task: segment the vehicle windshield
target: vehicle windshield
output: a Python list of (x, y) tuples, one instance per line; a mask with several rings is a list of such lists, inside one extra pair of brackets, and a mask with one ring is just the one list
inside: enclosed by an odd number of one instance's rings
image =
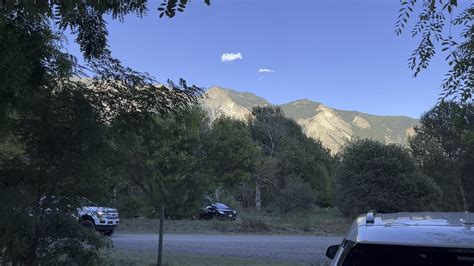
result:
[(221, 209), (225, 209), (230, 208), (226, 205), (221, 203), (217, 203), (213, 204), (216, 208)]
[(356, 266), (385, 265), (391, 266), (400, 265), (456, 265), (467, 265), (472, 266), (474, 263), (474, 250), (470, 249), (440, 248), (408, 246), (380, 245), (368, 244), (358, 244), (351, 249), (351, 250), (344, 261), (342, 266), (347, 266), (351, 265)]

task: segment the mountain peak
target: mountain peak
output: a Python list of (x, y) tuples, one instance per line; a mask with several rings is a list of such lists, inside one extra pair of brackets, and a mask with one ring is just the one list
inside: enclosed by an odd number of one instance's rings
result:
[(228, 98), (232, 101), (245, 108), (251, 110), (254, 106), (269, 105), (271, 104), (267, 100), (252, 93), (248, 92), (240, 92), (232, 89), (224, 88), (216, 86), (212, 86), (214, 87), (209, 88), (206, 92), (207, 97), (214, 98)]
[(235, 93), (239, 93), (238, 91), (231, 89), (218, 86), (213, 86), (209, 88), (206, 91), (206, 93), (225, 92)]
[(306, 105), (315, 104), (319, 104), (321, 103), (317, 102), (311, 100), (307, 98), (302, 98), (304, 99), (299, 99), (291, 102), (287, 104), (298, 105)]

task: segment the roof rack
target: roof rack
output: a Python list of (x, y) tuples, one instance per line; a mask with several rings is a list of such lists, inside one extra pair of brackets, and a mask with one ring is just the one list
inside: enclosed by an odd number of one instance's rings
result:
[(375, 222), (375, 218), (376, 212), (374, 211), (369, 211), (366, 216), (366, 224), (373, 224)]

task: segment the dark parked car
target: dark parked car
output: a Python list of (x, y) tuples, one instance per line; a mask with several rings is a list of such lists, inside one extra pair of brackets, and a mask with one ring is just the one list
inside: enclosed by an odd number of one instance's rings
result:
[(214, 218), (223, 219), (235, 220), (237, 215), (237, 211), (233, 209), (226, 205), (222, 203), (213, 203), (202, 208), (200, 212), (200, 218), (203, 219), (210, 219)]

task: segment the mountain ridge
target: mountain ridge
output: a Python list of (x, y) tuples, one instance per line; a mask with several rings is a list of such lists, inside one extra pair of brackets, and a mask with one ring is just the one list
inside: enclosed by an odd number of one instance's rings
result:
[[(408, 137), (414, 134), (414, 128), (417, 124), (418, 120), (407, 116), (397, 115), (398, 116), (380, 115), (375, 115), (358, 111), (351, 111), (328, 107), (322, 103), (305, 98), (279, 105), (287, 117), (294, 119), (302, 128), (306, 135), (316, 139), (320, 139), (325, 146), (335, 153), (348, 141), (354, 138), (371, 138), (386, 143), (397, 143), (403, 145), (408, 145)], [(211, 122), (222, 115), (244, 120), (251, 111), (252, 107), (260, 105), (274, 105), (262, 97), (250, 92), (240, 92), (232, 89), (213, 86), (206, 91), (205, 96), (201, 102), (203, 109), (207, 111)]]

